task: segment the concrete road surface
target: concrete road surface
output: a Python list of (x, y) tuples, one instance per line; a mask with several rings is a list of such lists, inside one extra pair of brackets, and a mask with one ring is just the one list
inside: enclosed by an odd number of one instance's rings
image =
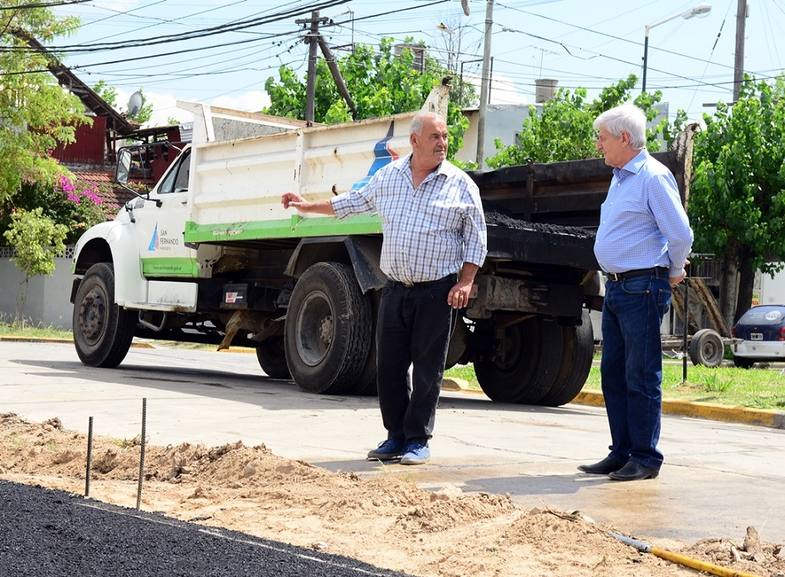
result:
[(416, 468), (367, 462), (364, 454), (385, 436), (375, 398), (312, 395), (300, 391), (292, 383), (265, 378), (253, 354), (198, 351), (165, 348), (133, 349), (118, 369), (96, 369), (81, 365), (72, 345), (1, 342), (0, 347), (0, 412), (13, 412), (33, 422), (59, 416), (66, 428), (87, 432), (88, 417), (93, 415), (95, 434), (129, 439), (141, 433), (141, 398), (148, 398), (147, 439), (154, 444), (193, 442), (215, 445), (239, 440), (249, 445), (263, 443), (280, 455), (307, 461), (333, 470), (354, 471), (361, 475), (401, 474), (430, 489), (454, 484), (466, 490), (508, 494), (521, 505), (580, 510), (596, 520), (611, 523), (619, 530), (642, 537), (691, 541), (706, 537), (727, 536), (741, 541), (748, 524), (756, 527), (765, 541), (785, 543), (785, 431), (680, 417), (664, 417), (661, 445), (666, 461), (658, 479), (624, 484), (576, 472), (576, 465), (604, 457), (609, 439), (604, 409), (574, 405), (557, 408), (540, 408), (492, 403), (480, 395), (445, 392), (441, 398), (430, 464)]

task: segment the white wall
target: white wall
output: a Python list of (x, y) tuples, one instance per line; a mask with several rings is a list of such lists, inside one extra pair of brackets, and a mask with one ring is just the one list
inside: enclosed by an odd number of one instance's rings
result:
[(776, 273), (773, 279), (769, 274), (760, 273), (760, 304), (774, 304), (785, 305), (785, 270)]
[[(52, 276), (38, 276), (31, 278), (28, 284), (25, 307), (22, 312), (22, 316), (33, 323), (70, 330), (72, 325), (72, 306), (69, 302), (73, 276), (71, 257), (56, 258), (56, 270)], [(24, 275), (8, 257), (0, 257), (0, 313), (6, 321), (13, 320), (16, 311), (17, 301)]]

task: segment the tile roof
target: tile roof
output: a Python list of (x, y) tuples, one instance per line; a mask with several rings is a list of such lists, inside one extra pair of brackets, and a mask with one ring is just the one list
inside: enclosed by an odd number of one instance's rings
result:
[(103, 201), (102, 206), (108, 219), (113, 219), (117, 211), (129, 200), (135, 197), (133, 194), (114, 182), (114, 166), (102, 167), (78, 167), (65, 165), (78, 180), (89, 184), (96, 185), (98, 191), (98, 195)]

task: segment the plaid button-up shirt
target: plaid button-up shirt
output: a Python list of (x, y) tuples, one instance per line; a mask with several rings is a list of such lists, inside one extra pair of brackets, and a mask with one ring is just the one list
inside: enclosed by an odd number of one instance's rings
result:
[(487, 253), (487, 236), (485, 220), (477, 186), (465, 173), (446, 160), (414, 190), (409, 154), (377, 171), (365, 187), (335, 196), (330, 202), (339, 219), (354, 214), (377, 212), (382, 221), (383, 240), (380, 267), (390, 279), (408, 284), (436, 280), (459, 271), (466, 261), (481, 266)]

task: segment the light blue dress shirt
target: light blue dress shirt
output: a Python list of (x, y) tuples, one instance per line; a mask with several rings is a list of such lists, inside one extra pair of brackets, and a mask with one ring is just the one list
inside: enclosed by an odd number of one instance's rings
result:
[(693, 234), (680, 198), (676, 181), (669, 169), (643, 149), (621, 169), (615, 168), (607, 197), (601, 208), (600, 225), (597, 231), (594, 251), (601, 268), (607, 272), (620, 273), (631, 270), (658, 267), (668, 267), (670, 277), (680, 276), (693, 241)]
[(368, 183), (360, 189), (349, 191), (332, 198), (331, 203), (337, 217), (341, 218), (354, 214), (376, 212), (381, 217), (383, 237), (380, 267), (389, 278), (408, 284), (436, 280), (460, 271), (465, 261), (482, 266), (487, 252), (487, 230), (478, 188), (468, 175), (445, 160), (415, 190), (413, 183), (410, 162), (410, 154), (377, 171)]

